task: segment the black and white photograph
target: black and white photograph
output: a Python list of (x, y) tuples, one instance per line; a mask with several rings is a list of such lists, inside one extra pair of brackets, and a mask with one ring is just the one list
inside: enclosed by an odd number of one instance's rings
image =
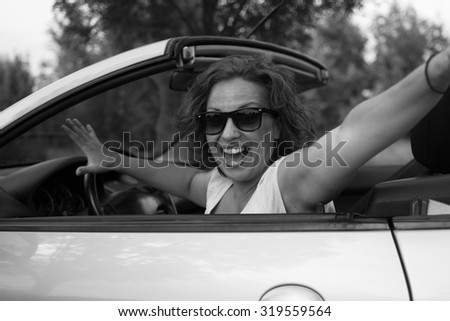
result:
[[(369, 302), (450, 301), (450, 2), (441, 0), (49, 0), (4, 1), (0, 6), (0, 301), (35, 302), (172, 302), (171, 308), (139, 309), (123, 304), (115, 316), (180, 317), (317, 317), (333, 320), (339, 310), (326, 302)], [(173, 308), (176, 302), (234, 302), (260, 302), (245, 313), (246, 309)]]

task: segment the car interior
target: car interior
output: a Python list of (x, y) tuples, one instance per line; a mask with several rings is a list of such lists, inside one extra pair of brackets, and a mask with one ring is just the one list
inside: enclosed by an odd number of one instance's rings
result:
[(349, 212), (362, 213), (367, 216), (372, 217), (413, 216), (433, 215), (449, 213), (450, 208), (445, 205), (450, 203), (450, 195), (447, 190), (450, 184), (450, 160), (450, 154), (449, 149), (444, 147), (450, 145), (449, 123), (450, 119), (450, 89), (442, 98), (431, 112), (422, 119), (410, 132), (410, 143), (414, 159), (394, 173), (384, 181), (376, 184), (357, 201)]

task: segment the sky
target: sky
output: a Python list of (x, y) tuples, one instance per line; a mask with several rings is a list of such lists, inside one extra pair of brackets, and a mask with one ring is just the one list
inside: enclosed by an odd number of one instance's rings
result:
[[(54, 48), (48, 31), (53, 22), (52, 5), (55, 0), (0, 0), (0, 56), (10, 58), (17, 54), (29, 59), (31, 70), (34, 74), (38, 73), (40, 64), (43, 60), (51, 63), (54, 59)], [(415, 8), (421, 18), (432, 19), (444, 25), (447, 35), (450, 36), (450, 0), (366, 0), (366, 4), (365, 8), (362, 12), (358, 12), (355, 21), (361, 24), (363, 28), (368, 28), (372, 17), (377, 13), (381, 13), (386, 12), (388, 7), (393, 1), (397, 1), (402, 7), (411, 6)]]
[(54, 0), (0, 0), (0, 56), (12, 58), (15, 55), (20, 55), (29, 59), (33, 72), (37, 72), (40, 62), (44, 60), (52, 60), (54, 56), (52, 48), (52, 43), (51, 38), (48, 32), (53, 20), (52, 7)]

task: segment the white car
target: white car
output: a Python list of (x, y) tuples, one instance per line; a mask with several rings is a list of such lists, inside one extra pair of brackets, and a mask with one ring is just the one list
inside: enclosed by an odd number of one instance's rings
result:
[[(104, 175), (80, 177), (75, 175), (75, 169), (86, 161), (60, 127), (67, 117), (76, 117), (93, 126), (102, 140), (109, 141), (124, 152), (141, 157), (170, 161), (190, 156), (177, 153), (173, 118), (191, 80), (213, 62), (232, 54), (267, 54), (294, 72), (300, 89), (306, 91), (327, 84), (327, 68), (310, 57), (287, 48), (252, 40), (195, 36), (169, 39), (126, 52), (76, 72), (38, 91), (0, 113), (0, 300), (367, 300), (450, 300), (450, 210), (450, 177), (432, 165), (427, 169), (417, 162), (428, 165), (420, 156), (432, 157), (433, 151), (420, 152), (428, 142), (414, 145), (417, 160), (401, 168), (364, 168), (335, 202), (338, 213), (311, 213), (260, 215), (203, 215), (203, 209), (185, 200), (154, 189), (130, 177), (112, 172)], [(425, 138), (417, 129), (413, 137)], [(429, 129), (427, 119), (421, 124)]]

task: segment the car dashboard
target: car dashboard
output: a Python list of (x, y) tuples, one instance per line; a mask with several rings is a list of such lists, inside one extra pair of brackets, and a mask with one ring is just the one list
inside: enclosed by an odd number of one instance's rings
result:
[[(58, 158), (15, 169), (8, 169), (0, 170), (0, 193), (2, 207), (0, 218), (71, 216), (83, 216), (92, 214), (89, 204), (89, 198), (86, 192), (84, 177), (75, 175), (77, 167), (84, 165), (87, 160), (83, 157), (70, 157)], [(103, 214), (108, 215), (141, 215), (164, 214), (202, 214), (204, 209), (187, 200), (169, 194), (150, 187), (144, 183), (129, 176), (112, 171), (101, 175), (97, 175), (95, 182), (99, 200), (102, 204)]]

